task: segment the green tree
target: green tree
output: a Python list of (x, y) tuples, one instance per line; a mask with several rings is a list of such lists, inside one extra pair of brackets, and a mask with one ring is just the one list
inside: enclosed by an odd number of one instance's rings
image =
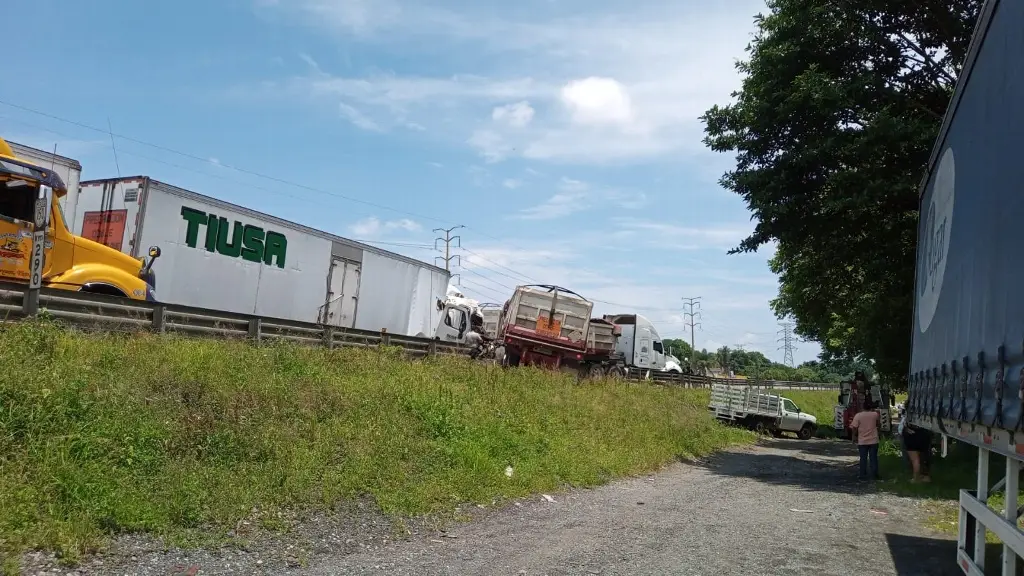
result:
[(798, 335), (820, 342), (827, 356), (872, 358), (878, 371), (897, 383), (908, 370), (918, 199), (917, 188), (966, 50), (981, 0), (768, 0), (769, 14), (757, 16), (758, 31), (748, 49), (748, 58), (736, 66), (745, 77), (733, 104), (714, 107), (704, 114), (706, 144), (715, 151), (734, 153), (737, 165), (720, 180), (723, 186), (742, 196), (758, 222), (753, 233), (731, 252), (748, 252), (775, 241), (777, 248), (769, 266), (780, 278), (779, 295), (771, 304), (778, 317), (793, 316)]

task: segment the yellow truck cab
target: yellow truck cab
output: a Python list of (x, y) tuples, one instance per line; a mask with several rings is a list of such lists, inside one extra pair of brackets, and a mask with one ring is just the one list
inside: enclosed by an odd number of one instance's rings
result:
[(161, 255), (158, 247), (151, 248), (147, 259), (139, 260), (99, 243), (72, 234), (67, 227), (58, 199), (68, 193), (62, 179), (50, 170), (18, 158), (4, 139), (0, 138), (0, 281), (28, 283), (30, 276), (30, 259), (35, 201), (42, 186), (49, 186), (53, 193), (50, 203), (50, 217), (46, 233), (43, 287), (125, 297), (138, 300), (155, 301), (155, 273), (152, 269), (153, 262)]

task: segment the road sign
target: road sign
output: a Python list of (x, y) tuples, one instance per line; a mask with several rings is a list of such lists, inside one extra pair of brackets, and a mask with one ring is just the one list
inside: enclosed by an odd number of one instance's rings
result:
[(37, 228), (45, 228), (47, 218), (48, 204), (45, 197), (43, 198), (37, 198), (34, 209), (34, 223)]
[(45, 243), (45, 228), (41, 228), (34, 231), (32, 235), (32, 242), (30, 278), (29, 289), (31, 290), (41, 288), (42, 282), (42, 276), (44, 268), (45, 252), (44, 253)]

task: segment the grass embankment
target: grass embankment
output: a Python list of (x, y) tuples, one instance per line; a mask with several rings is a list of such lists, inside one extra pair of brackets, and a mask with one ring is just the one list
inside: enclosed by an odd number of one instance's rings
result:
[(718, 425), (706, 414), (706, 397), (698, 391), (611, 382), (576, 383), (572, 378), (526, 369), (506, 370), (450, 358), (404, 362), (397, 350), (334, 350), (155, 336), (88, 336), (39, 323), (0, 327), (0, 551), (10, 565), (17, 552), (29, 548), (55, 549), (69, 560), (100, 545), (110, 533), (145, 530), (174, 539), (184, 534), (216, 534), (249, 515), (253, 509), (326, 510), (339, 501), (368, 494), (385, 513), (397, 515), (444, 514), (463, 502), (485, 503), (570, 486), (596, 485), (617, 476), (652, 470), (676, 458), (701, 456), (733, 443), (753, 440), (752, 434)]
[(838, 392), (829, 390), (779, 390), (778, 394), (793, 401), (804, 412), (815, 416), (817, 420), (819, 431), (829, 431), (833, 430), (834, 409)]

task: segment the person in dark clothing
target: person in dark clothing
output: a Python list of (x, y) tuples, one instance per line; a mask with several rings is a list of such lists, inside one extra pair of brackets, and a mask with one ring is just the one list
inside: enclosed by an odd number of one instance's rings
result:
[(932, 441), (930, 431), (907, 424), (903, 428), (903, 442), (910, 460), (913, 474), (912, 483), (922, 482), (926, 483), (930, 482), (931, 445)]

